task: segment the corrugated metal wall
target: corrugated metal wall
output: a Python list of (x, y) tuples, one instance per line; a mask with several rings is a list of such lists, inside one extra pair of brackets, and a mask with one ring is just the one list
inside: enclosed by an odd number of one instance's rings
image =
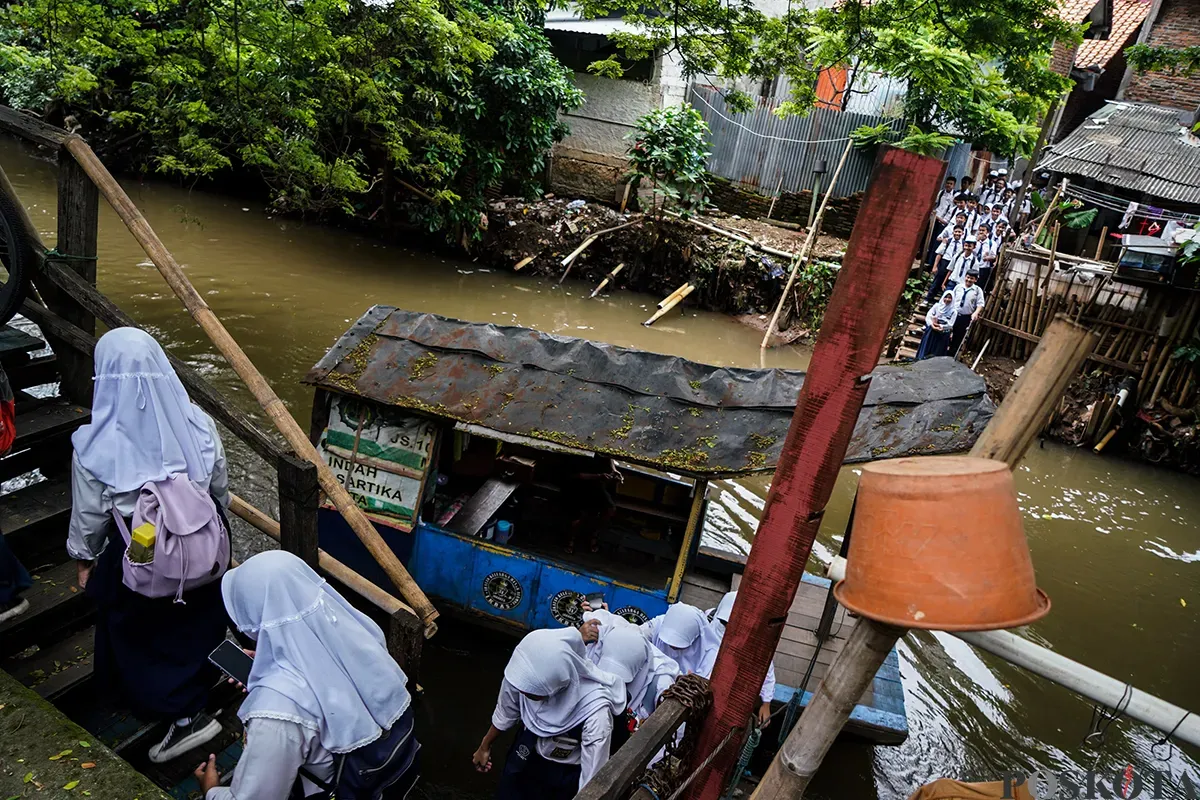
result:
[[(758, 97), (755, 110), (744, 114), (731, 112), (718, 90), (693, 84), (688, 97), (705, 119), (712, 132), (709, 171), (765, 195), (774, 195), (778, 186), (783, 191), (793, 192), (813, 188), (815, 167), (823, 160), (826, 166), (825, 181), (830, 178), (841, 156), (850, 133), (862, 125), (875, 126), (887, 121), (900, 129), (901, 121), (878, 116), (815, 108), (806, 116), (781, 119), (773, 112), (783, 100)], [(842, 197), (867, 189), (874, 159), (854, 149), (851, 153), (833, 193), (833, 197)]]

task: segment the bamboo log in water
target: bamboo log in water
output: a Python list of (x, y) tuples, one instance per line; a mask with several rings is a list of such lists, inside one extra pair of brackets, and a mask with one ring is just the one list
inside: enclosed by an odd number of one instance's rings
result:
[(589, 298), (594, 298), (624, 269), (624, 263), (620, 263), (612, 270), (611, 270), (591, 294)]
[(431, 636), (436, 632), (438, 612), (321, 457), (282, 401), (197, 291), (132, 200), (87, 144), (79, 137), (68, 137), (63, 145), (91, 178), (125, 224), (193, 318), (234, 369), (297, 455), (315, 464), (322, 489), (425, 625), (425, 636)]
[(827, 206), (852, 147), (852, 140), (848, 140), (813, 223), (810, 227), (801, 250), (794, 258), (787, 282), (760, 344), (760, 350), (765, 350), (768, 346), (778, 321), (787, 297), (791, 293), (799, 268), (808, 256), (809, 251), (815, 242), (824, 217)]
[(525, 257), (514, 265), (514, 272), (519, 271), (532, 262), (536, 258), (536, 254)]
[(568, 275), (576, 258), (580, 255), (597, 240), (600, 236), (620, 230), (641, 222), (640, 218), (625, 223), (601, 230), (589, 235), (575, 250), (562, 259), (561, 266), (566, 268), (563, 273), (558, 282), (559, 286), (563, 283)]
[(655, 312), (653, 316), (643, 323), (644, 326), (651, 326), (659, 319), (668, 313), (694, 291), (696, 286), (689, 284), (673, 299), (662, 308)]
[(658, 302), (657, 308), (662, 309), (671, 301), (677, 297), (690, 285), (690, 281), (686, 281), (668, 295)]

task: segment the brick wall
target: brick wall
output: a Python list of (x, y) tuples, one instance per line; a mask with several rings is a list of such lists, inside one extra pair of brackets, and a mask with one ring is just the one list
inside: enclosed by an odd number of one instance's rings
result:
[[(771, 198), (739, 187), (724, 178), (710, 176), (710, 195), (713, 205), (725, 212), (749, 218), (765, 218), (771, 205)], [(859, 192), (842, 198), (831, 198), (822, 227), (823, 232), (848, 239), (857, 216), (863, 193)], [(772, 219), (806, 224), (812, 199), (812, 191), (804, 190), (796, 193), (783, 192), (775, 203)]]
[[(1166, 72), (1135, 73), (1127, 88), (1124, 100), (1152, 103), (1193, 112), (1200, 104), (1200, 76), (1173, 75)], [(1159, 15), (1147, 41), (1148, 45), (1178, 48), (1200, 45), (1200, 0), (1163, 0)]]

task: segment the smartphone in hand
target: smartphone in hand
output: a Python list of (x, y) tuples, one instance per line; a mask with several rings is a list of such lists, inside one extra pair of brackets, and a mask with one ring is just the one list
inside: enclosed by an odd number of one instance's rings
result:
[(603, 593), (599, 592), (591, 593), (586, 596), (586, 601), (592, 610), (599, 610), (603, 607), (604, 599)]
[(248, 683), (250, 672), (253, 665), (253, 658), (244, 651), (234, 642), (230, 640), (225, 640), (209, 654), (209, 661), (231, 678), (244, 686)]

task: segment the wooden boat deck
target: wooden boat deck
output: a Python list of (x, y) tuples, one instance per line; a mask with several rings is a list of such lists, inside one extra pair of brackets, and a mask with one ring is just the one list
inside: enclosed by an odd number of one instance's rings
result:
[[(800, 705), (806, 706), (816, 688), (843, 647), (857, 619), (840, 606), (836, 608), (830, 635), (821, 647), (817, 647), (816, 634), (829, 586), (828, 579), (805, 574), (792, 605), (774, 660), (777, 683), (775, 703), (787, 703), (801, 683), (815, 652), (817, 660)], [(845, 731), (882, 744), (898, 744), (907, 738), (908, 727), (904, 707), (897, 652), (893, 650), (856, 706)], [(680, 600), (705, 610), (714, 608), (724, 593), (739, 586), (742, 575), (735, 573), (728, 579), (714, 577), (693, 571), (686, 575)]]

